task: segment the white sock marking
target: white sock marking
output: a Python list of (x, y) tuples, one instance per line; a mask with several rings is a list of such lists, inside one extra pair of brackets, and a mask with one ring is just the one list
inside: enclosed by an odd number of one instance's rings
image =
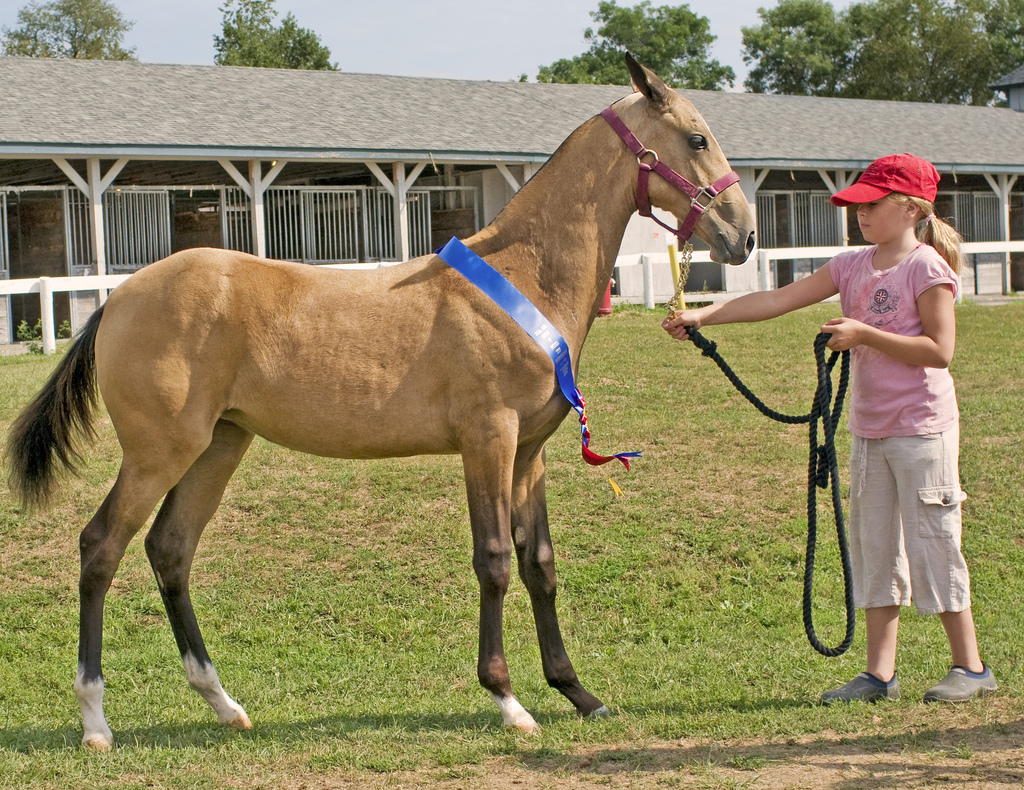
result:
[(210, 664), (202, 666), (190, 652), (183, 657), (184, 668), (189, 685), (209, 703), (216, 713), (220, 723), (236, 729), (251, 729), (252, 725), (245, 711), (223, 689), (214, 666)]
[(107, 751), (113, 747), (113, 735), (105, 720), (102, 704), (104, 685), (102, 678), (87, 683), (84, 679), (84, 669), (79, 666), (74, 685), (74, 690), (80, 706), (83, 722), (83, 744), (99, 751)]
[(492, 696), (502, 715), (504, 724), (518, 729), (527, 734), (534, 732), (538, 727), (537, 723), (512, 695), (502, 698), (492, 692)]

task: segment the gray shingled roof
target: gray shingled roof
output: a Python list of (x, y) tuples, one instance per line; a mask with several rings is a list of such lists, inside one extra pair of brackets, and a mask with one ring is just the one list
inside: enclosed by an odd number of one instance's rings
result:
[(989, 86), (994, 89), (1003, 88), (1007, 88), (1017, 86), (1024, 85), (1024, 64)]
[[(157, 65), (132, 62), (53, 60), (0, 57), (0, 157), (36, 156), (229, 157), (380, 159), (427, 157), (448, 160), (478, 161), (546, 158), (575, 127), (629, 91), (621, 86), (555, 85), (399, 77), (378, 75), (204, 66)], [(880, 155), (907, 150), (933, 161), (943, 171), (1024, 173), (1024, 114), (997, 108), (697, 91), (683, 91), (702, 113), (734, 166), (861, 168)]]

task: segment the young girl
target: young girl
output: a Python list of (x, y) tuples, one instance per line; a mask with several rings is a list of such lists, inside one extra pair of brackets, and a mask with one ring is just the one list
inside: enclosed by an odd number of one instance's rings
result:
[[(968, 570), (960, 549), (962, 500), (958, 470), (959, 418), (953, 382), (948, 370), (955, 343), (954, 305), (962, 259), (959, 236), (953, 228), (935, 217), (933, 208), (939, 177), (931, 163), (909, 154), (897, 154), (874, 161), (853, 185), (830, 198), (836, 206), (854, 206), (863, 237), (874, 246), (842, 252), (813, 274), (777, 290), (753, 293), (730, 301), (676, 313), (662, 325), (675, 339), (686, 340), (688, 327), (766, 320), (840, 294), (843, 317), (828, 321), (821, 330), (831, 335), (830, 350), (853, 350), (849, 429), (853, 435), (850, 466), (850, 546), (856, 607), (866, 609), (867, 671), (821, 696), (822, 704), (899, 698), (895, 667), (899, 609), (913, 602), (920, 614), (939, 614), (951, 647), (953, 667), (944, 679), (924, 694), (924, 701), (964, 701), (996, 690), (995, 677), (979, 656), (971, 610)], [(914, 230), (923, 222), (923, 244)]]

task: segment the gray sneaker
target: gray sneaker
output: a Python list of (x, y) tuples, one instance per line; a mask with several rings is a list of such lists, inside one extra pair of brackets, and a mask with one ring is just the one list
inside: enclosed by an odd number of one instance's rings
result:
[(959, 666), (954, 666), (944, 678), (938, 684), (927, 691), (924, 696), (924, 702), (962, 702), (993, 693), (998, 687), (994, 676), (989, 667), (985, 667), (984, 673), (979, 676)]
[(867, 672), (862, 672), (841, 687), (824, 692), (820, 699), (821, 704), (827, 706), (837, 702), (843, 702), (848, 703), (854, 701), (876, 702), (880, 700), (895, 700), (900, 698), (899, 683), (895, 676), (887, 685)]

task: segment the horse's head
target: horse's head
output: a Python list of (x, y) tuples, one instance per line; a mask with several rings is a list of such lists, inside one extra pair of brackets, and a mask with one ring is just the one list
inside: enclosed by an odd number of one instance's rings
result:
[[(739, 264), (745, 261), (754, 247), (754, 219), (746, 198), (739, 185), (730, 178), (731, 168), (704, 120), (691, 103), (627, 53), (626, 60), (637, 92), (612, 106), (635, 139), (630, 142), (621, 129), (615, 129), (635, 152), (647, 150), (637, 157), (641, 171), (638, 183), (638, 205), (644, 213), (644, 190), (650, 204), (671, 212), (686, 226), (689, 220), (693, 233), (709, 245), (712, 259), (724, 263)], [(606, 117), (615, 128), (614, 119)], [(671, 175), (663, 166), (676, 172)], [(643, 141), (637, 149), (637, 140)]]

